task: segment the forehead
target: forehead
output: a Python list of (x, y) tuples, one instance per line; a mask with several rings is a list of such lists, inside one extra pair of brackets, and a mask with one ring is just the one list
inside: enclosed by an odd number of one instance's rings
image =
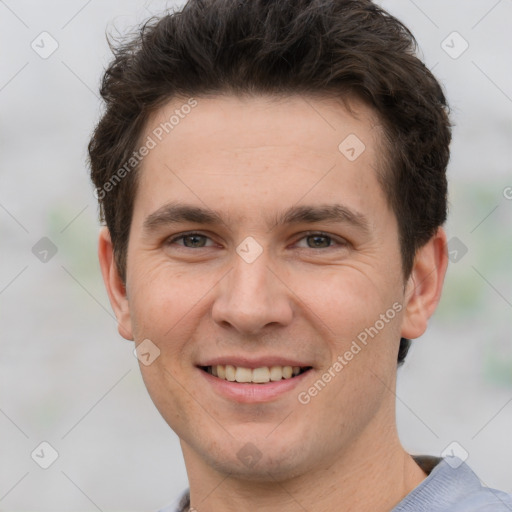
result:
[[(306, 194), (309, 201), (339, 200), (340, 193), (357, 209), (366, 206), (373, 208), (386, 206), (377, 178), (377, 170), (385, 160), (381, 147), (382, 129), (374, 112), (362, 103), (355, 100), (349, 101), (350, 112), (342, 101), (330, 98), (253, 96), (249, 97), (217, 96), (206, 98), (186, 98), (174, 99), (154, 113), (148, 120), (141, 141), (152, 140), (154, 146), (141, 163), (136, 203), (148, 213), (167, 201), (169, 193), (181, 199), (183, 195), (198, 202), (226, 200), (226, 206), (235, 204), (237, 198), (241, 205), (263, 206), (262, 201), (296, 204)], [(378, 201), (369, 197), (379, 195)]]
[[(312, 97), (303, 95), (281, 96), (222, 96), (173, 99), (150, 116), (144, 131), (146, 135), (151, 134), (158, 144), (184, 144), (188, 146), (201, 145), (202, 153), (220, 149), (232, 151), (268, 146), (297, 144), (305, 149), (338, 156), (340, 149), (339, 144), (351, 132), (370, 146), (381, 141), (381, 125), (375, 112), (357, 99), (344, 100), (324, 97)], [(181, 161), (198, 156), (186, 151), (181, 151), (174, 156)]]

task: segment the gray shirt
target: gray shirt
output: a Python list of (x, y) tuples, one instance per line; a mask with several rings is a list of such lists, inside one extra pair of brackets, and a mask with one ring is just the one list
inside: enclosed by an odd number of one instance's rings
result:
[(435, 457), (413, 457), (417, 463), (429, 476), (424, 480), (403, 499), (391, 512), (512, 512), (512, 496), (501, 491), (482, 486), (478, 478), (469, 466), (456, 457), (447, 457), (443, 459)]
[[(395, 507), (389, 512), (512, 512), (512, 495), (497, 490), (482, 486), (477, 476), (466, 464), (456, 457), (448, 457), (444, 459), (428, 456), (413, 456), (416, 462), (428, 476)], [(183, 497), (176, 512), (188, 512), (190, 505), (188, 491)], [(174, 507), (166, 507), (159, 512), (173, 512)]]

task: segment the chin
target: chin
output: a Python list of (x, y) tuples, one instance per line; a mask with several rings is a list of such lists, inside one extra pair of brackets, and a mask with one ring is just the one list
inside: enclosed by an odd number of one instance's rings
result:
[(293, 457), (273, 457), (269, 455), (262, 455), (260, 459), (253, 463), (245, 463), (236, 458), (224, 459), (221, 463), (217, 460), (211, 460), (210, 463), (215, 470), (223, 474), (228, 474), (232, 477), (242, 480), (257, 482), (284, 482), (307, 473), (310, 468), (306, 459), (302, 456), (300, 461)]
[[(245, 436), (246, 441), (240, 441), (241, 437), (233, 438), (233, 443), (220, 444), (216, 441), (212, 441), (208, 446), (196, 444), (195, 451), (204, 462), (220, 473), (239, 479), (257, 482), (280, 481), (286, 481), (311, 471), (311, 467), (321, 463), (322, 454), (316, 449), (317, 457), (312, 456), (310, 452), (305, 446), (304, 437), (297, 439), (282, 433), (273, 440), (267, 439), (263, 436)], [(268, 436), (268, 429), (265, 434)]]

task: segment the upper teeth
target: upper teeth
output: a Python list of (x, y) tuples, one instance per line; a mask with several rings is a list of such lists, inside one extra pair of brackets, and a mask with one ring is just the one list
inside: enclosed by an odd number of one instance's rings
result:
[(232, 365), (216, 365), (207, 367), (207, 371), (217, 377), (230, 381), (235, 381), (241, 383), (266, 383), (272, 381), (277, 381), (290, 378), (299, 374), (301, 369), (299, 366), (281, 366), (261, 367), (252, 369), (243, 367), (236, 367)]

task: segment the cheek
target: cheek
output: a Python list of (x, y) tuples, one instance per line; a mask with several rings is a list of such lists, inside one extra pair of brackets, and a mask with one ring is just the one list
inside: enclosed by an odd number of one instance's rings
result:
[(188, 385), (177, 367), (170, 367), (168, 363), (162, 363), (162, 359), (167, 356), (162, 355), (152, 365), (147, 367), (141, 366), (141, 374), (148, 392), (154, 404), (162, 416), (171, 427), (180, 437), (186, 439), (189, 435), (201, 437), (201, 429), (205, 429), (207, 425), (204, 425), (208, 418), (198, 404), (201, 403), (201, 397), (197, 397), (193, 386)]
[(393, 290), (387, 288), (379, 272), (366, 272), (356, 266), (341, 266), (325, 271), (297, 272), (294, 276), (293, 289), (298, 297), (307, 305), (312, 314), (316, 315), (317, 319), (325, 324), (326, 330), (331, 331), (331, 335), (339, 335), (343, 338), (356, 335), (360, 330), (374, 323), (393, 303)]
[(173, 270), (164, 265), (158, 264), (145, 266), (142, 264), (133, 266), (129, 290), (129, 302), (135, 339), (139, 340), (152, 335), (157, 339), (161, 340), (174, 337), (173, 332), (182, 331), (201, 308), (202, 303), (206, 300), (216, 281), (212, 276), (208, 276), (203, 273), (199, 279), (192, 271), (183, 272)]
[(371, 274), (362, 272), (360, 268), (346, 267), (333, 270), (329, 276), (308, 274), (308, 278), (303, 278), (301, 288), (297, 288), (297, 295), (302, 297), (308, 307), (303, 309), (304, 314), (309, 316), (308, 321), (313, 324), (320, 330), (332, 362), (341, 360), (342, 370), (336, 373), (338, 383), (333, 389), (342, 384), (344, 389), (350, 390), (351, 396), (359, 396), (359, 389), (383, 386), (373, 374), (381, 376), (382, 380), (387, 381), (390, 373), (396, 371), (396, 354), (400, 337), (400, 328), (403, 308), (401, 302), (400, 288), (390, 283), (386, 284), (382, 273)]

